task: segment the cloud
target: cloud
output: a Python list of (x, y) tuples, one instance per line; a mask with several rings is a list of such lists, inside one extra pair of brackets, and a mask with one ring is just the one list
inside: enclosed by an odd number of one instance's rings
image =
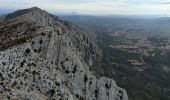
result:
[(170, 2), (161, 2), (163, 3), (158, 3), (161, 4), (170, 4)]
[[(28, 8), (33, 6), (37, 6), (43, 9), (52, 11), (68, 12), (77, 12), (83, 14), (134, 14), (132, 15), (139, 14), (168, 14), (170, 10), (170, 8), (168, 4), (170, 3), (170, 0), (143, 0), (139, 1), (135, 0), (0, 0), (0, 8), (17, 9)], [(166, 4), (168, 6), (166, 6), (162, 4)]]

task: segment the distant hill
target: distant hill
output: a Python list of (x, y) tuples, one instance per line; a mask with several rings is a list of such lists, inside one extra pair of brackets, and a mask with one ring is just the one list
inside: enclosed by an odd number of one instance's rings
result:
[(2, 9), (1, 7), (0, 11), (0, 15), (7, 14), (13, 12), (15, 10), (7, 9)]

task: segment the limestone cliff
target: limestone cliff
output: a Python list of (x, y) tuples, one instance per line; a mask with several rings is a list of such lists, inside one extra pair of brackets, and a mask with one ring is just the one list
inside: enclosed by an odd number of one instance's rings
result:
[(85, 31), (70, 23), (69, 23), (38, 8), (34, 7), (29, 9), (21, 10), (15, 12), (7, 15), (4, 20), (0, 24), (0, 98), (3, 100), (128, 100), (128, 98), (125, 90), (117, 86), (114, 80), (104, 77), (96, 76), (91, 72), (89, 71), (89, 67), (95, 66), (100, 59), (100, 55), (98, 51), (86, 34), (86, 31)]

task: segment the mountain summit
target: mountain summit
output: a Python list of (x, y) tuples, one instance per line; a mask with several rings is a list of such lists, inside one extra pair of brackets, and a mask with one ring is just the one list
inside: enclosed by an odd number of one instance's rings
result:
[(40, 9), (41, 8), (35, 7), (33, 7), (28, 9), (19, 10), (13, 13), (11, 13), (6, 16), (6, 20), (7, 20), (17, 17), (21, 16), (25, 14), (32, 13), (32, 14), (35, 13), (42, 13), (40, 14), (45, 13), (47, 14), (47, 12)]
[(94, 76), (95, 72), (90, 72), (88, 68), (96, 67), (100, 61), (100, 54), (97, 49), (94, 43), (90, 40), (86, 34), (87, 32), (76, 26), (46, 12), (36, 7), (28, 9), (20, 10), (13, 13), (7, 15), (5, 19), (0, 25), (0, 87), (0, 98), (3, 100), (21, 100), (25, 99), (32, 100), (92, 100), (128, 100), (128, 98), (125, 90), (117, 86), (114, 80), (105, 77), (97, 76), (99, 77)]

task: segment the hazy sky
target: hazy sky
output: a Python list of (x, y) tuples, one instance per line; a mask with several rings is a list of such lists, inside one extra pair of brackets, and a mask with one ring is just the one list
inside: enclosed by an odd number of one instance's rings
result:
[(0, 9), (17, 9), (26, 8), (34, 6), (37, 6), (43, 9), (56, 12), (76, 12), (82, 14), (119, 14), (134, 15), (153, 14), (166, 14), (170, 15), (170, 0), (0, 0)]

